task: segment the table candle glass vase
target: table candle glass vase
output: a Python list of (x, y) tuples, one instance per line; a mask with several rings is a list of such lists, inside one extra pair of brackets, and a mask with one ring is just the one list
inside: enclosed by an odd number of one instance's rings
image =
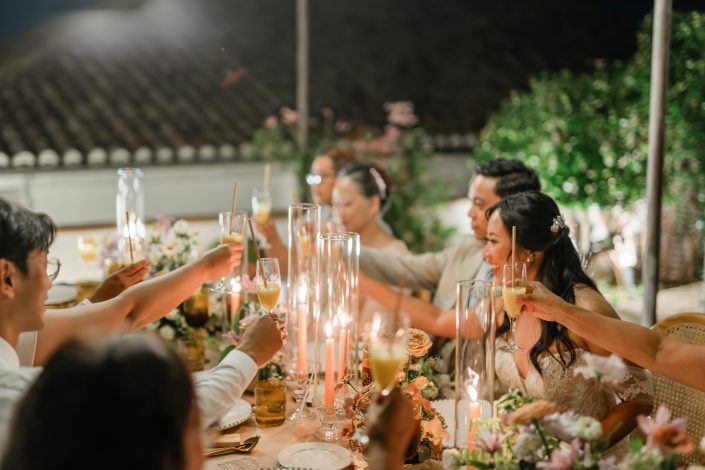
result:
[(455, 382), (455, 394), (454, 398), (456, 410), (454, 416), (455, 442), (454, 447), (461, 448), (472, 446), (477, 434), (477, 419), (493, 417), (494, 389), (494, 344), (496, 333), (495, 313), (497, 300), (502, 293), (493, 281), (461, 281), (456, 284), (456, 307)]
[(144, 192), (143, 171), (137, 168), (121, 168), (117, 170), (118, 180), (118, 187), (116, 197), (116, 217), (118, 236), (118, 247), (123, 259), (130, 263), (138, 261), (144, 258), (143, 251), (145, 245), (144, 241), (146, 237), (144, 202)]

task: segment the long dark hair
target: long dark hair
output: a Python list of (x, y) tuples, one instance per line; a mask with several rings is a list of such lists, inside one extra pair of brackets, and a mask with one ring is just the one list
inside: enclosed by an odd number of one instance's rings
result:
[[(538, 273), (538, 279), (545, 287), (569, 303), (575, 304), (575, 285), (585, 285), (597, 290), (595, 283), (585, 271), (580, 257), (565, 225), (557, 205), (551, 197), (539, 192), (525, 192), (508, 196), (489, 208), (487, 212), (488, 217), (496, 210), (500, 210), (500, 218), (507, 231), (511, 234), (511, 226), (517, 226), (517, 244), (527, 250), (534, 252), (543, 252), (543, 260)], [(530, 359), (535, 368), (541, 373), (539, 358), (542, 353), (546, 352), (550, 354), (550, 347), (555, 342), (559, 353), (554, 356), (565, 369), (576, 361), (576, 346), (570, 338), (568, 330), (558, 323), (541, 320), (541, 336), (537, 343), (530, 350)], [(505, 324), (498, 329), (498, 335), (508, 330), (508, 321), (505, 316)], [(565, 360), (562, 352), (568, 352), (569, 360)]]
[(151, 470), (183, 469), (185, 465), (184, 436), (196, 401), (190, 377), (173, 348), (155, 336), (140, 334), (95, 343), (72, 342), (62, 347), (49, 361), (18, 407), (10, 434), (7, 451), (0, 467), (4, 470), (60, 470), (97, 468), (115, 470), (129, 468)]

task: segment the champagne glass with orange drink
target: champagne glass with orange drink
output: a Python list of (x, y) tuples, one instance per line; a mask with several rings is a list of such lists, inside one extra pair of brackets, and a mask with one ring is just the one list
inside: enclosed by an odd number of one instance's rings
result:
[(277, 258), (261, 258), (257, 261), (256, 278), (256, 293), (261, 306), (271, 315), (277, 306), (279, 300), (281, 289), (281, 281), (279, 265)]
[(500, 350), (513, 353), (523, 351), (516, 343), (515, 334), (516, 322), (521, 314), (522, 309), (522, 305), (515, 302), (516, 297), (526, 294), (527, 280), (527, 269), (525, 263), (508, 263), (503, 265), (502, 290), (502, 298), (505, 312), (510, 321), (510, 330), (507, 345), (500, 348)]

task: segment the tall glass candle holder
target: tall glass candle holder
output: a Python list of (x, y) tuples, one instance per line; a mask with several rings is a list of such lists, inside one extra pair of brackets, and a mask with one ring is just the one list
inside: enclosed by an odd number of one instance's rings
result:
[[(289, 369), (296, 386), (294, 393), (296, 400), (304, 400), (303, 393), (308, 379), (313, 378), (310, 383), (314, 402), (316, 401), (317, 381), (317, 373), (320, 363), (319, 350), (314, 347), (317, 343), (318, 321), (316, 294), (319, 278), (318, 253), (318, 243), (320, 232), (320, 207), (314, 204), (303, 203), (289, 205), (288, 236), (289, 240), (287, 286), (289, 309), (287, 324), (290, 350), (289, 354), (290, 362)], [(308, 408), (296, 406), (303, 414), (289, 415), (290, 420), (308, 417)]]
[(495, 302), (498, 291), (493, 281), (462, 281), (457, 283), (456, 300), (456, 324), (457, 328), (455, 358), (455, 443), (454, 447), (459, 448), (472, 447), (477, 435), (478, 424), (476, 419), (493, 417), (493, 397), (495, 371), (494, 367), (495, 315)]
[(137, 168), (121, 168), (117, 170), (118, 180), (118, 186), (116, 198), (116, 217), (118, 236), (118, 247), (125, 261), (137, 261), (144, 258), (144, 254), (146, 234), (145, 225), (143, 171)]
[[(360, 245), (360, 234), (353, 232), (345, 232), (345, 234), (350, 236), (349, 244), (350, 260), (348, 290), (349, 313), (348, 346), (348, 355), (350, 362), (348, 369), (349, 380), (354, 389), (360, 389), (361, 385), (361, 366), (363, 354), (363, 347), (360, 341), (359, 322), (359, 267)], [(343, 391), (347, 391), (346, 387)]]
[(350, 294), (351, 248), (350, 235), (341, 233), (320, 234), (319, 241), (319, 262), (320, 282), (317, 290), (319, 311), (319, 329), (317, 350), (322, 346), (325, 352), (322, 368), (325, 372), (324, 377), (324, 399), (321, 408), (323, 423), (316, 436), (324, 441), (337, 441), (340, 437), (340, 430), (336, 423), (335, 410), (335, 384), (345, 377), (350, 359), (348, 354), (347, 341), (350, 324)]

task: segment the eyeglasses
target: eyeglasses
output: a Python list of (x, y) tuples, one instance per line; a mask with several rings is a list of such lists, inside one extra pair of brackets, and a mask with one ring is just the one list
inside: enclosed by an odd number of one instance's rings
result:
[(305, 178), (307, 184), (311, 186), (318, 185), (322, 183), (324, 179), (331, 178), (335, 178), (335, 174), (331, 173), (325, 174), (320, 174), (308, 173)]
[(43, 260), (29, 259), (25, 261), (29, 262), (33, 262), (46, 264), (46, 270), (47, 276), (52, 283), (58, 276), (60, 270), (61, 264), (58, 258), (52, 258), (45, 261)]

